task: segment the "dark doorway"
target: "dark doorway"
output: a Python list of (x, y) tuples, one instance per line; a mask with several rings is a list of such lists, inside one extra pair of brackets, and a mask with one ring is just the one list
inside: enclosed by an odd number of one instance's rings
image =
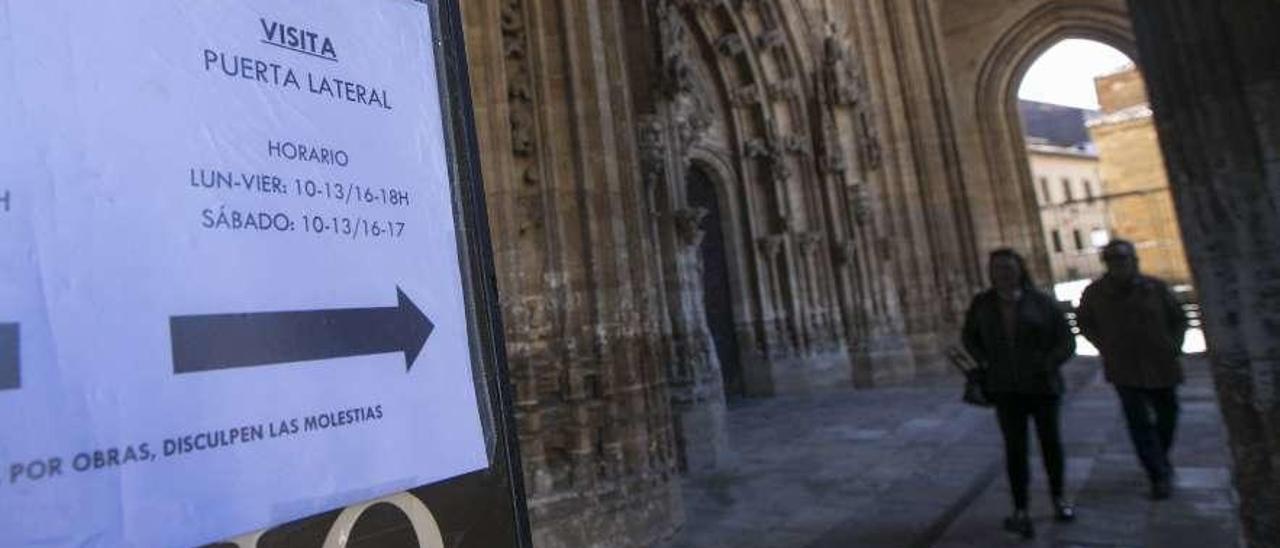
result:
[(735, 397), (743, 393), (743, 378), (735, 332), (735, 324), (722, 218), (720, 205), (713, 182), (704, 171), (694, 168), (689, 171), (687, 192), (690, 208), (704, 208), (707, 212), (700, 226), (704, 233), (700, 246), (700, 252), (702, 268), (701, 275), (705, 313), (722, 373), (726, 396)]

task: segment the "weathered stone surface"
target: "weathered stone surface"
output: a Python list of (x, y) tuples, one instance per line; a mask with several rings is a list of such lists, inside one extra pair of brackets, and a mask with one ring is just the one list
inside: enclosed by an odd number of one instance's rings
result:
[[(1064, 36), (1101, 39), (1132, 55), (1137, 49), (1124, 0), (467, 0), (463, 8), (478, 128), (531, 513), (539, 546), (648, 545), (683, 521), (678, 474), (724, 463), (726, 394), (760, 396), (905, 382), (936, 372), (969, 298), (983, 282), (984, 252), (1002, 245), (1026, 250), (1043, 277), (1047, 257), (1012, 97), (1019, 77), (1039, 52)], [(1198, 280), (1203, 286), (1225, 413), (1236, 441), (1240, 478), (1275, 481), (1277, 364), (1276, 202), (1277, 142), (1274, 66), (1222, 48), (1275, 47), (1242, 14), (1263, 8), (1241, 7), (1207, 19), (1247, 27), (1248, 43), (1160, 19), (1151, 35), (1177, 28), (1179, 61), (1202, 59), (1204, 74), (1184, 83), (1166, 75), (1164, 85), (1207, 100), (1183, 104), (1156, 93), (1185, 114), (1160, 131), (1191, 134), (1170, 147), (1192, 159), (1170, 170)], [(1277, 488), (1267, 492), (1238, 481), (1252, 516), (1276, 507)], [(726, 303), (708, 307), (708, 268), (724, 274)], [(696, 185), (709, 186), (717, 211), (691, 199)], [(1243, 71), (1233, 84), (1203, 84), (1221, 71)], [(1252, 517), (1250, 531), (1274, 531), (1274, 521)], [(1164, 14), (1158, 2), (1132, 1), (1147, 13)], [(709, 222), (716, 223), (719, 244), (708, 243)]]
[(1251, 546), (1280, 546), (1280, 110), (1276, 107), (1280, 91), (1280, 35), (1280, 4), (1269, 1), (1203, 2), (1191, 0), (1130, 0), (1142, 61), (1187, 250), (1202, 299), (1219, 402), (1228, 427), (1235, 462), (1234, 483), (1241, 496), (1244, 531)]
[(1016, 108), (1016, 92), (1026, 71), (1041, 53), (1063, 38), (1084, 37), (1102, 41), (1136, 59), (1136, 49), (1124, 0), (928, 0), (936, 17), (950, 107), (955, 121), (953, 134), (962, 164), (967, 205), (973, 220), (978, 251), (984, 253), (997, 247), (1010, 246), (1026, 252), (1040, 279), (1049, 279), (1046, 241), (1041, 232), (1032, 177), (1025, 160), (1023, 132)]
[[(881, 45), (880, 26), (906, 25), (893, 31), (915, 36), (929, 23), (914, 19), (901, 23), (871, 3), (829, 5), (791, 0), (736, 2), (676, 0), (481, 0), (463, 5), (483, 163), (531, 513), (540, 546), (593, 546), (619, 537), (641, 546), (681, 521), (676, 471), (714, 468), (727, 457), (724, 421), (726, 393), (756, 396), (809, 391), (825, 387), (902, 382), (939, 367), (937, 357), (977, 279), (967, 248), (956, 163), (929, 153), (921, 137), (945, 121), (940, 88), (926, 73), (937, 68), (937, 57), (895, 59)], [(705, 300), (705, 208), (689, 199), (694, 170), (713, 187), (724, 255), (729, 308), (708, 313)], [(728, 314), (735, 357), (721, 356), (712, 336), (713, 314)], [(930, 94), (919, 97), (898, 90), (898, 71)], [(923, 123), (917, 108), (931, 111)]]
[(1096, 82), (1099, 101), (1102, 106), (1101, 115), (1089, 123), (1089, 131), (1100, 155), (1102, 177), (1106, 180), (1111, 222), (1115, 236), (1135, 242), (1143, 271), (1173, 284), (1190, 284), (1191, 278), (1167, 176), (1152, 114), (1141, 75), (1135, 68), (1103, 77)]
[(624, 3), (587, 1), (558, 3), (527, 0), (466, 1), (464, 12), (483, 166), (507, 336), (507, 344), (534, 539), (538, 546), (600, 546), (622, 537), (641, 545), (668, 532), (681, 518), (667, 373), (669, 346), (660, 281), (637, 156), (621, 41)]

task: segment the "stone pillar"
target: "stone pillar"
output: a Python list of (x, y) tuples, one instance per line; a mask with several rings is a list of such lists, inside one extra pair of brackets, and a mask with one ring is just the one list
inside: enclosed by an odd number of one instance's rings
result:
[(1188, 254), (1203, 304), (1214, 376), (1235, 462), (1234, 481), (1241, 498), (1241, 517), (1249, 546), (1280, 546), (1280, 54), (1280, 3), (1273, 0), (1129, 0), (1143, 65)]
[(666, 310), (667, 376), (678, 465), (681, 471), (695, 473), (717, 468), (728, 456), (725, 392), (721, 372), (705, 316), (699, 250), (705, 209), (690, 207), (685, 196), (691, 145), (700, 140), (711, 122), (712, 109), (700, 95), (690, 30), (676, 2), (669, 0), (625, 3), (625, 18), (633, 23), (628, 30), (628, 75), (633, 85), (633, 100), (637, 111), (650, 113), (640, 117), (637, 130), (640, 164), (646, 196), (647, 216), (643, 218), (651, 230), (659, 252)]
[(664, 360), (665, 341), (659, 271), (645, 217), (625, 64), (620, 54), (625, 0), (467, 0), (463, 11), (479, 144), (506, 335), (533, 540), (539, 547), (649, 546), (670, 533), (683, 519)]
[(895, 380), (903, 381), (945, 369), (942, 351), (954, 338), (966, 304), (982, 281), (970, 204), (966, 197), (966, 177), (957, 144), (957, 135), (945, 77), (944, 62), (935, 27), (934, 14), (927, 3), (918, 0), (850, 1), (868, 54), (870, 78), (883, 119), (884, 165), (881, 196), (890, 213), (891, 235), (881, 243), (894, 266), (910, 348), (912, 370), (901, 372)]

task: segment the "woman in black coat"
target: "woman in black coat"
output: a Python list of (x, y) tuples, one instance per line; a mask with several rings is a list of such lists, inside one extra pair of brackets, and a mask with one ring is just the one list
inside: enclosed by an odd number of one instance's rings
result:
[(991, 253), (988, 265), (992, 286), (975, 297), (967, 313), (963, 330), (963, 344), (972, 357), (986, 369), (984, 388), (993, 401), (1004, 440), (1007, 473), (1015, 511), (1004, 523), (1005, 529), (1028, 538), (1034, 537), (1034, 530), (1027, 512), (1029, 475), (1027, 421), (1034, 420), (1058, 521), (1074, 520), (1074, 509), (1064, 498), (1064, 462), (1059, 423), (1063, 383), (1059, 367), (1075, 353), (1075, 341), (1064, 315), (1052, 298), (1035, 288), (1021, 256), (1011, 249), (1001, 249)]

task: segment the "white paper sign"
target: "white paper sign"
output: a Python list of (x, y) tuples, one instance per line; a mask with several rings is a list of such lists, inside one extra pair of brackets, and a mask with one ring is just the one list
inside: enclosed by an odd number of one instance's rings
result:
[(0, 488), (0, 545), (181, 546), (214, 541), (488, 466), (474, 383), (432, 37), (426, 6), (410, 0), (231, 0), (98, 2), (89, 0), (0, 0)]

